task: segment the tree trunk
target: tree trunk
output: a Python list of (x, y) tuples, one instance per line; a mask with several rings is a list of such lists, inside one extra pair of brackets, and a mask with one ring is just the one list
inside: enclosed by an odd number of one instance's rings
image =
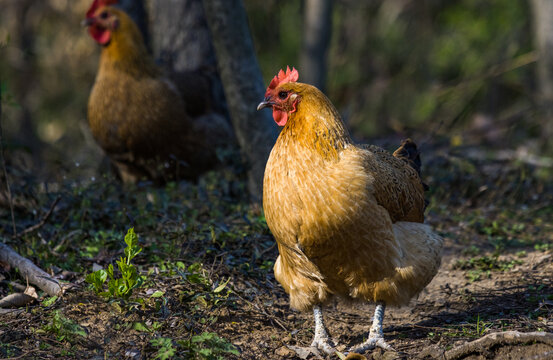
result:
[[(157, 62), (172, 73), (172, 80), (176, 83), (184, 98), (188, 100), (187, 105), (192, 105), (191, 111), (193, 116), (202, 113), (204, 107), (208, 107), (218, 113), (228, 116), (228, 112), (224, 95), (223, 88), (217, 69), (217, 61), (205, 15), (202, 0), (147, 0), (148, 11), (153, 54)], [(200, 90), (186, 86), (190, 83), (204, 83), (207, 88), (208, 96), (208, 104), (196, 105)]]
[(243, 157), (249, 165), (248, 182), (248, 189), (254, 200), (262, 199), (262, 181), (266, 162), (279, 132), (268, 111), (256, 111), (257, 104), (263, 100), (265, 88), (256, 57), (245, 10), (241, 0), (203, 0), (206, 15), (216, 53), (219, 72), (221, 77), (235, 132)]
[(205, 17), (202, 0), (148, 0), (148, 10), (151, 32), (153, 53), (156, 58), (176, 71), (185, 71), (196, 70), (203, 67), (209, 67), (216, 68), (216, 59)]
[(11, 89), (20, 108), (17, 118), (18, 130), (14, 137), (15, 142), (22, 144), (29, 149), (33, 159), (33, 164), (37, 169), (41, 164), (42, 160), (40, 154), (45, 145), (38, 136), (36, 131), (37, 125), (32, 116), (31, 111), (32, 94), (37, 85), (38, 75), (36, 71), (35, 41), (33, 24), (30, 15), (31, 10), (35, 5), (32, 0), (20, 0), (10, 4), (14, 9), (7, 7), (6, 11), (13, 11), (14, 18), (18, 19), (10, 35), (11, 43), (12, 47), (21, 50), (21, 56), (16, 57), (9, 62), (9, 67), (16, 70), (18, 75), (14, 79)]
[(550, 140), (553, 135), (553, 1), (549, 0), (532, 0), (534, 35), (537, 49), (539, 53), (539, 57), (537, 65), (537, 71), (536, 75), (539, 88), (539, 101), (543, 110), (544, 124), (542, 134), (545, 146), (549, 150), (553, 150), (553, 145)]
[(302, 81), (311, 84), (324, 91), (326, 83), (327, 61), (327, 53), (331, 36), (332, 22), (332, 0), (305, 0), (302, 47), (300, 55), (300, 69), (302, 76)]

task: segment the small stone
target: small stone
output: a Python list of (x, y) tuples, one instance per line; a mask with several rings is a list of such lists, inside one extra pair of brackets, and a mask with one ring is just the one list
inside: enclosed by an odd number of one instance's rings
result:
[(394, 351), (386, 351), (382, 356), (381, 360), (399, 360), (403, 358), (396, 352)]
[(130, 349), (125, 352), (125, 357), (127, 358), (136, 359), (140, 359), (141, 357), (140, 351), (136, 349)]
[(436, 344), (435, 345), (431, 345), (426, 347), (419, 353), (417, 357), (422, 359), (425, 358), (429, 357), (435, 359), (444, 358), (444, 354), (445, 350)]
[(279, 356), (289, 358), (293, 356), (294, 354), (294, 352), (286, 347), (287, 346), (282, 346), (275, 351), (275, 354)]

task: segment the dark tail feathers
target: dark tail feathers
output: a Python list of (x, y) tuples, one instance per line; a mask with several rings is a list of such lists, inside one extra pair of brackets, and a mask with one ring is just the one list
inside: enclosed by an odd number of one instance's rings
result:
[(397, 158), (403, 159), (408, 162), (410, 166), (414, 168), (420, 176), (421, 174), (421, 167), (420, 152), (418, 149), (416, 144), (409, 138), (402, 141), (401, 146), (392, 154)]
[(416, 144), (409, 138), (403, 140), (400, 147), (392, 154), (397, 158), (405, 160), (410, 166), (416, 170), (418, 174), (425, 191), (428, 190), (428, 185), (422, 182), (421, 173), (421, 167), (420, 152)]

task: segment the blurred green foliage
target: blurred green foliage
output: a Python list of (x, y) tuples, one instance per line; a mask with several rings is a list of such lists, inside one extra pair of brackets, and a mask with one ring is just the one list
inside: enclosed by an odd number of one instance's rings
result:
[[(534, 63), (530, 55), (533, 48), (529, 2), (522, 0), (444, 0), (426, 1), (404, 0), (374, 0), (368, 1), (336, 0), (333, 7), (331, 45), (329, 51), (327, 93), (358, 137), (379, 136), (394, 132), (409, 136), (413, 128), (424, 133), (437, 130), (448, 138), (471, 127), (481, 114), (489, 117), (493, 127), (503, 129), (502, 138), (524, 141), (538, 135), (540, 127), (534, 117)], [(67, 149), (71, 149), (71, 161), (98, 165), (102, 153), (91, 138), (86, 122), (86, 102), (96, 73), (99, 48), (79, 24), (91, 0), (48, 0), (44, 2), (0, 0), (0, 43), (4, 45), (0, 51), (0, 77), (3, 89), (7, 90), (9, 102), (5, 107), (4, 126), (9, 142), (36, 149), (39, 144), (49, 144), (48, 149), (56, 149), (56, 160), (65, 157)], [(244, 0), (259, 60), (266, 83), (280, 68), (290, 65), (302, 70), (298, 62), (302, 41), (302, 14), (304, 2), (295, 0)]]
[[(439, 1), (362, 1), (343, 0), (334, 2), (333, 29), (329, 58), (328, 95), (359, 136), (374, 136), (415, 127), (423, 131), (432, 130), (436, 122), (442, 121), (447, 125), (444, 129), (449, 130), (457, 125), (468, 126), (466, 120), (481, 112), (496, 118), (509, 109), (522, 102), (527, 105), (532, 91), (533, 66), (523, 66), (515, 70), (491, 73), (498, 66), (505, 66), (532, 50), (529, 4), (521, 0), (494, 0), (485, 2), (473, 0)], [(299, 67), (301, 81), (301, 67), (298, 63), (302, 32), (301, 1), (270, 1), (260, 4), (253, 0), (246, 0), (252, 31), (266, 82), (281, 68), (287, 65)], [(499, 122), (496, 126), (508, 126)]]

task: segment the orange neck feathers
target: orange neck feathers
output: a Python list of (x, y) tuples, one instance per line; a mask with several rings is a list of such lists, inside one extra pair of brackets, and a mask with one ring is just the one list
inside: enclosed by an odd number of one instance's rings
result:
[(352, 143), (352, 140), (340, 117), (339, 113), (327, 97), (320, 91), (316, 88), (310, 85), (301, 83), (290, 83), (281, 85), (283, 89), (292, 91), (298, 95), (300, 99), (297, 105), (297, 109), (289, 114), (289, 119), (282, 131), (280, 136), (284, 142), (292, 141), (314, 150), (326, 160), (337, 160), (339, 154), (347, 145)]
[(137, 77), (144, 76), (150, 76), (155, 77), (159, 75), (159, 71), (147, 50), (141, 33), (134, 21), (125, 12), (110, 7), (109, 11), (115, 14), (119, 21), (119, 25), (117, 29), (111, 32), (111, 37), (109, 43), (103, 47), (100, 62), (100, 67), (116, 68)]

